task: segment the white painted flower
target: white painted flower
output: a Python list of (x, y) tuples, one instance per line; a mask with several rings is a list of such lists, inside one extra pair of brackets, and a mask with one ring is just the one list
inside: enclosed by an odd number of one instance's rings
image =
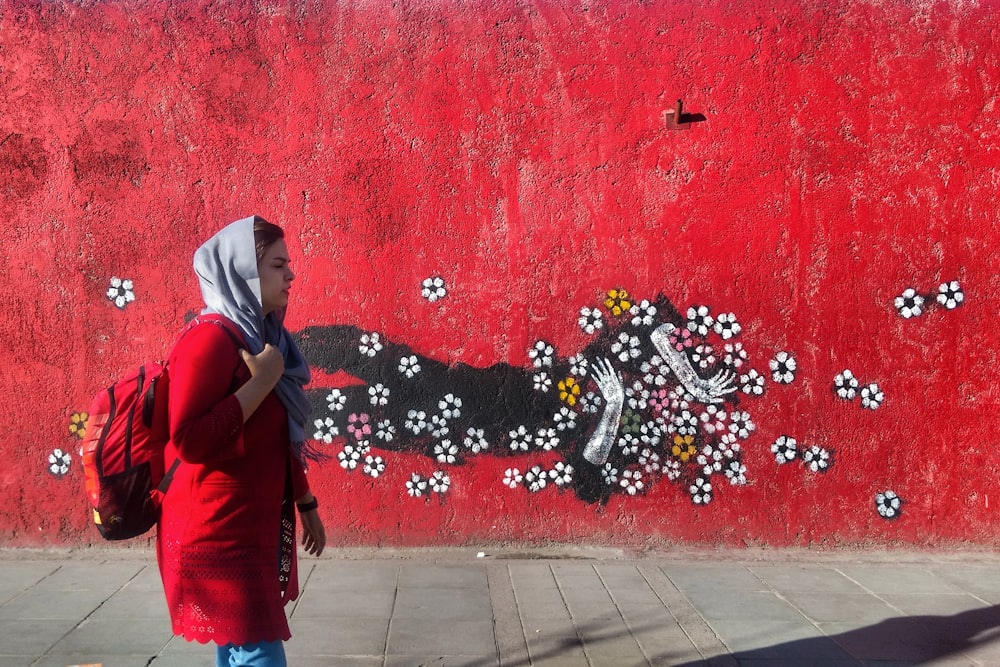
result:
[(419, 435), (429, 429), (425, 411), (411, 410), (407, 412), (407, 417), (404, 423), (404, 427), (415, 435)]
[(315, 431), (313, 437), (313, 439), (329, 444), (339, 435), (339, 429), (335, 426), (335, 422), (332, 418), (328, 417), (327, 418), (314, 420)]
[(456, 464), (459, 447), (447, 439), (438, 441), (434, 444), (433, 451), (435, 457), (438, 462), (448, 464)]
[(427, 480), (417, 473), (411, 473), (411, 478), (406, 482), (406, 486), (408, 493), (411, 497), (422, 497), (426, 491), (428, 483)]
[(746, 472), (747, 471), (746, 466), (739, 461), (735, 460), (729, 462), (725, 469), (725, 474), (732, 485), (744, 485), (747, 483)]
[(402, 357), (399, 362), (398, 370), (400, 374), (404, 375), (408, 378), (412, 378), (421, 371), (421, 367), (416, 356), (414, 354), (407, 357)]
[(644, 448), (639, 457), (639, 463), (647, 474), (654, 474), (660, 471), (662, 466), (661, 462), (661, 458), (658, 452), (651, 448)]
[(708, 306), (691, 306), (687, 312), (687, 329), (692, 332), (704, 337), (714, 327), (714, 318), (710, 315)]
[(730, 415), (730, 420), (729, 429), (731, 433), (744, 440), (748, 438), (750, 434), (754, 431), (756, 427), (748, 413), (744, 411), (733, 411)]
[(432, 303), (447, 296), (447, 289), (444, 279), (438, 276), (423, 279), (421, 294), (427, 300)]
[(643, 299), (640, 303), (632, 305), (629, 312), (632, 317), (631, 324), (636, 327), (642, 326), (651, 327), (654, 323), (657, 312), (657, 308), (647, 300)]
[(49, 454), (48, 459), (49, 466), (48, 467), (50, 473), (58, 477), (66, 475), (69, 471), (71, 463), (71, 455), (58, 447)]
[(604, 467), (601, 469), (602, 477), (606, 485), (613, 486), (618, 482), (618, 469), (613, 466), (612, 463), (606, 463)]
[(644, 491), (645, 487), (641, 471), (629, 469), (623, 472), (619, 484), (624, 491), (629, 495), (634, 496)]
[(662, 430), (658, 424), (654, 421), (648, 421), (641, 425), (638, 434), (639, 440), (644, 446), (651, 447), (655, 447), (660, 444), (663, 434)]
[(563, 405), (554, 416), (553, 419), (557, 430), (562, 431), (573, 429), (577, 423), (577, 413), (567, 406)]
[(110, 285), (106, 293), (107, 298), (112, 301), (117, 308), (124, 309), (128, 303), (134, 302), (135, 298), (133, 290), (133, 281), (126, 279), (121, 279), (113, 275), (110, 280)]
[(434, 472), (431, 476), (428, 483), (431, 490), (432, 491), (439, 494), (443, 494), (447, 492), (451, 485), (450, 477), (446, 472), (438, 470)]
[(348, 444), (344, 446), (343, 450), (339, 453), (337, 458), (340, 462), (340, 466), (346, 470), (350, 471), (355, 469), (358, 465), (361, 459), (362, 455), (357, 447)]
[(592, 309), (588, 307), (582, 307), (580, 313), (578, 323), (582, 331), (591, 335), (603, 328), (603, 315), (601, 311), (597, 309)]
[(363, 470), (364, 474), (376, 478), (380, 476), (385, 470), (386, 465), (384, 459), (380, 456), (366, 455)]
[(734, 313), (729, 312), (718, 315), (714, 324), (714, 331), (725, 340), (729, 340), (740, 333), (742, 329)]
[(717, 432), (724, 432), (726, 428), (727, 413), (716, 404), (708, 404), (700, 416), (700, 421), (705, 432), (711, 435)]
[(690, 486), (689, 489), (693, 502), (700, 505), (709, 503), (712, 499), (712, 485), (707, 478), (698, 477)]
[(370, 404), (376, 406), (384, 406), (388, 404), (390, 393), (389, 389), (384, 385), (379, 383), (368, 388)]
[(937, 302), (945, 307), (946, 309), (951, 310), (962, 304), (964, 300), (964, 293), (958, 281), (951, 281), (940, 284), (938, 288), (938, 293), (936, 297)]
[(440, 439), (450, 435), (450, 427), (448, 422), (442, 415), (434, 414), (431, 417), (428, 423), (428, 429), (434, 438)]
[(561, 461), (556, 461), (549, 473), (550, 479), (560, 488), (567, 486), (572, 483), (574, 469), (571, 465)]
[(504, 485), (508, 486), (509, 488), (514, 489), (522, 483), (523, 477), (518, 468), (508, 468), (505, 472), (503, 480)]
[(535, 435), (534, 440), (534, 444), (537, 449), (549, 451), (559, 448), (560, 440), (554, 428), (540, 428)]
[(851, 370), (846, 369), (834, 377), (834, 390), (838, 397), (845, 400), (852, 400), (857, 397), (859, 387), (859, 383)]
[(466, 449), (475, 454), (488, 450), (489, 444), (485, 437), (483, 429), (469, 428), (464, 439), (463, 443)]
[(715, 363), (716, 359), (714, 355), (714, 350), (712, 346), (708, 344), (700, 344), (690, 350), (689, 354), (692, 364), (696, 365), (703, 369)]
[(624, 456), (633, 456), (637, 455), (641, 447), (641, 443), (638, 437), (632, 433), (624, 433), (617, 439), (617, 444)]
[(528, 433), (526, 427), (522, 425), (513, 430), (509, 431), (508, 435), (510, 439), (509, 447), (512, 451), (517, 452), (519, 451), (524, 452), (528, 451), (530, 445), (533, 439)]
[(380, 351), (384, 348), (380, 340), (380, 335), (377, 333), (367, 333), (367, 332), (361, 335), (359, 346), (359, 352), (364, 355), (370, 358), (375, 356)]
[(394, 439), (396, 432), (395, 428), (387, 418), (378, 422), (376, 426), (375, 437), (384, 442), (390, 442)]
[(777, 438), (775, 442), (771, 445), (771, 451), (774, 453), (776, 462), (780, 465), (790, 462), (797, 457), (797, 442), (795, 438), (783, 435)]
[(637, 336), (632, 336), (622, 331), (611, 347), (611, 351), (623, 362), (627, 362), (631, 359), (635, 359), (641, 356), (640, 341)]
[(747, 354), (743, 347), (742, 343), (737, 342), (735, 343), (726, 343), (723, 348), (725, 353), (724, 363), (731, 368), (738, 369), (747, 361)]
[(698, 427), (698, 417), (688, 410), (684, 410), (674, 413), (671, 417), (671, 421), (668, 427), (668, 432), (683, 435), (695, 435)]
[(459, 419), (461, 415), (461, 410), (463, 403), (461, 398), (457, 397), (453, 394), (449, 393), (439, 401), (438, 406), (441, 411), (442, 417), (447, 420)]
[(642, 363), (639, 370), (644, 374), (643, 381), (648, 387), (662, 387), (667, 384), (668, 378), (672, 376), (672, 373), (667, 365), (659, 355), (655, 355), (650, 359)]
[(879, 409), (884, 400), (884, 394), (877, 383), (870, 383), (861, 389), (861, 404), (863, 408), (873, 410)]
[(540, 465), (534, 466), (524, 474), (524, 485), (532, 492), (538, 492), (546, 486), (548, 479), (548, 475)]
[(674, 481), (680, 478), (682, 471), (682, 464), (678, 459), (667, 457), (662, 464), (662, 470), (669, 480)]
[(705, 445), (696, 458), (696, 462), (703, 467), (703, 473), (708, 476), (722, 471), (723, 462), (725, 457), (722, 451), (710, 445)]
[(576, 354), (568, 360), (570, 365), (570, 374), (576, 378), (581, 379), (587, 377), (589, 370), (589, 361), (581, 354)]
[(759, 396), (763, 394), (765, 390), (765, 380), (756, 369), (750, 368), (748, 372), (739, 376), (739, 383), (742, 392), (749, 395)]
[(894, 299), (894, 305), (898, 312), (904, 319), (908, 319), (912, 317), (917, 317), (921, 315), (924, 302), (924, 297), (918, 294), (914, 288), (907, 288), (903, 293)]
[(642, 410), (646, 408), (648, 404), (650, 393), (645, 387), (641, 381), (636, 380), (630, 386), (625, 388), (626, 405), (634, 411)]
[(543, 340), (538, 340), (528, 352), (529, 357), (532, 361), (535, 368), (552, 367), (555, 350), (552, 345)]
[(794, 357), (785, 351), (781, 351), (776, 354), (775, 358), (770, 361), (770, 366), (772, 373), (772, 380), (777, 383), (782, 384), (789, 384), (795, 379), (795, 375), (797, 368), (797, 363)]
[(533, 374), (534, 390), (544, 393), (548, 392), (552, 386), (552, 381), (551, 376), (546, 372), (540, 371)]
[(329, 410), (335, 412), (343, 410), (346, 404), (347, 398), (340, 389), (334, 389), (327, 395), (326, 399)]
[(805, 465), (813, 472), (825, 472), (829, 465), (830, 454), (827, 450), (817, 445), (813, 445), (802, 452), (801, 457)]
[(875, 501), (876, 509), (880, 516), (887, 519), (897, 519), (901, 511), (901, 507), (902, 501), (894, 491), (890, 490), (886, 490), (875, 495)]

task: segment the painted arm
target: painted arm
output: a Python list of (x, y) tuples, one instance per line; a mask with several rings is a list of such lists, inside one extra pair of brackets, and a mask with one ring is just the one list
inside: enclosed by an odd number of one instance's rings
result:
[(605, 407), (598, 424), (584, 448), (583, 457), (589, 462), (595, 465), (605, 465), (615, 440), (624, 404), (625, 395), (621, 377), (612, 367), (608, 359), (599, 359), (594, 363), (592, 376), (605, 400)]
[(654, 345), (674, 374), (687, 391), (698, 401), (702, 403), (718, 403), (723, 401), (725, 395), (737, 390), (733, 383), (736, 375), (729, 369), (723, 370), (709, 378), (702, 378), (697, 374), (687, 358), (682, 351), (678, 350), (670, 343), (669, 336), (675, 329), (674, 324), (664, 323), (651, 333), (651, 339)]

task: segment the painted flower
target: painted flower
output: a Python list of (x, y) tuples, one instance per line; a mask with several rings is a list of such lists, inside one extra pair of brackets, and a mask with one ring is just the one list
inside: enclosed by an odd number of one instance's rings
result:
[(87, 412), (80, 412), (76, 413), (73, 413), (70, 419), (69, 430), (70, 434), (78, 439), (84, 438), (87, 424), (89, 416)]
[(548, 480), (548, 476), (541, 466), (535, 465), (524, 474), (524, 485), (532, 492), (538, 492), (546, 486)]
[(669, 392), (665, 389), (658, 389), (651, 392), (647, 403), (647, 407), (652, 410), (654, 415), (658, 417), (670, 409), (670, 405)]
[(365, 413), (355, 414), (351, 413), (348, 418), (348, 422), (347, 431), (359, 441), (367, 437), (371, 434), (370, 416)]
[(707, 478), (698, 477), (690, 486), (689, 489), (693, 502), (700, 505), (709, 503), (712, 499), (712, 485)]
[(710, 445), (706, 445), (696, 459), (697, 463), (702, 466), (703, 473), (707, 476), (722, 471), (723, 461), (725, 457), (722, 451), (715, 448)]
[(504, 485), (512, 489), (514, 489), (523, 482), (523, 477), (518, 468), (508, 468), (505, 472), (503, 480)]
[(561, 488), (567, 486), (572, 483), (574, 469), (571, 465), (562, 461), (556, 461), (549, 473), (549, 477), (557, 487)]
[(707, 335), (714, 325), (714, 319), (710, 314), (708, 306), (691, 306), (687, 312), (687, 322), (686, 326), (688, 330), (703, 337)]
[(672, 373), (667, 365), (659, 355), (655, 355), (648, 361), (644, 361), (640, 367), (640, 371), (644, 374), (643, 380), (649, 387), (663, 387), (667, 384), (668, 378), (672, 376)]
[(406, 419), (404, 423), (404, 427), (415, 435), (419, 435), (423, 432), (427, 430), (428, 426), (427, 417), (425, 411), (409, 410)]
[(913, 317), (917, 317), (921, 315), (924, 302), (924, 297), (916, 293), (916, 290), (912, 288), (907, 288), (903, 293), (894, 299), (894, 304), (900, 316), (906, 319)]
[(543, 340), (537, 340), (528, 352), (529, 357), (532, 361), (535, 368), (552, 367), (555, 353), (554, 347), (550, 344)]
[(833, 388), (838, 397), (845, 400), (852, 400), (857, 397), (859, 385), (858, 381), (853, 374), (851, 370), (846, 369), (834, 377)]
[(558, 412), (553, 416), (553, 420), (556, 425), (557, 430), (561, 431), (570, 430), (576, 427), (577, 421), (577, 413), (566, 406), (561, 406)]
[(875, 503), (876, 509), (880, 516), (886, 519), (897, 519), (901, 511), (901, 507), (902, 501), (894, 491), (889, 490), (876, 494)]
[(765, 379), (757, 370), (750, 368), (748, 372), (739, 376), (739, 383), (742, 392), (749, 395), (760, 396), (765, 392)]
[(390, 442), (394, 439), (396, 431), (395, 427), (391, 424), (390, 420), (386, 419), (378, 422), (376, 426), (375, 437), (384, 442)]
[(619, 484), (628, 495), (634, 496), (643, 492), (645, 488), (641, 472), (639, 470), (627, 469), (622, 474)]
[(694, 400), (693, 396), (682, 386), (679, 385), (670, 390), (668, 397), (670, 400), (670, 408), (675, 411), (688, 409), (691, 404)]
[(630, 308), (629, 312), (632, 317), (631, 324), (636, 327), (642, 326), (649, 327), (653, 325), (658, 310), (648, 300), (644, 300)]
[(740, 333), (742, 329), (736, 318), (735, 314), (730, 312), (718, 315), (714, 324), (714, 331), (725, 340), (729, 340)]
[(341, 452), (338, 455), (338, 459), (341, 467), (348, 471), (354, 470), (358, 465), (362, 457), (362, 453), (358, 448), (352, 445), (345, 445)]
[(549, 374), (543, 371), (534, 373), (533, 378), (534, 390), (544, 393), (547, 393), (552, 386), (552, 380)]
[(582, 307), (579, 314), (578, 324), (582, 331), (590, 335), (594, 334), (598, 331), (603, 328), (603, 315), (601, 311), (587, 307)]
[(447, 420), (458, 419), (461, 415), (461, 410), (463, 403), (461, 398), (457, 397), (453, 394), (449, 393), (444, 398), (439, 401), (438, 406), (441, 411), (442, 417)]
[(662, 470), (669, 480), (674, 481), (680, 478), (682, 471), (682, 462), (673, 458), (665, 460), (662, 465)]
[(559, 382), (557, 386), (560, 400), (570, 406), (576, 405), (581, 392), (580, 386), (575, 377), (570, 376)]
[(774, 453), (776, 462), (780, 465), (790, 462), (797, 457), (797, 442), (793, 437), (781, 435), (777, 439), (771, 446), (771, 451)]
[(655, 447), (661, 442), (663, 434), (661, 429), (655, 421), (647, 421), (641, 425), (638, 434), (639, 441), (644, 445), (650, 447)]
[(335, 412), (343, 410), (346, 404), (347, 398), (340, 389), (334, 389), (327, 395), (326, 400), (328, 405), (328, 409)]
[(654, 449), (646, 448), (641, 453), (639, 457), (639, 463), (647, 474), (655, 474), (661, 470), (661, 457)]
[(635, 359), (641, 356), (640, 341), (637, 336), (630, 336), (628, 333), (622, 332), (611, 346), (611, 351), (623, 362), (627, 362), (631, 359)]
[(436, 414), (431, 416), (430, 420), (428, 423), (428, 429), (434, 438), (440, 439), (450, 435), (450, 427), (448, 421), (441, 415)]
[(813, 445), (802, 452), (801, 457), (805, 465), (813, 472), (826, 472), (830, 463), (830, 453), (825, 449), (817, 445)]
[(744, 440), (748, 438), (750, 434), (754, 431), (756, 427), (748, 413), (744, 411), (735, 411), (730, 414), (730, 420), (729, 429), (731, 433)]
[(587, 376), (589, 371), (589, 361), (581, 354), (577, 354), (570, 358), (568, 361), (570, 365), (570, 374), (577, 378), (583, 378)]
[(937, 293), (936, 299), (939, 304), (943, 305), (946, 309), (951, 310), (962, 304), (964, 300), (964, 293), (958, 281), (951, 281), (940, 284)]
[(433, 448), (433, 452), (435, 457), (438, 462), (448, 464), (456, 464), (459, 447), (447, 439), (436, 442)]
[(329, 444), (339, 435), (339, 429), (335, 426), (335, 422), (332, 418), (328, 417), (327, 418), (314, 420), (315, 431), (313, 437), (313, 439)]
[(384, 406), (388, 404), (390, 393), (389, 389), (384, 385), (380, 383), (369, 387), (368, 391), (370, 404), (374, 406)]
[(781, 351), (776, 354), (775, 358), (770, 361), (770, 366), (772, 374), (772, 380), (777, 383), (784, 384), (789, 384), (794, 380), (797, 367), (797, 363), (794, 357), (785, 351)]
[(135, 298), (133, 290), (133, 281), (126, 279), (121, 279), (113, 275), (110, 280), (110, 285), (106, 292), (107, 298), (114, 303), (117, 308), (124, 309), (128, 303), (134, 302)]
[(642, 426), (642, 416), (636, 411), (630, 408), (626, 408), (622, 415), (620, 423), (620, 430), (624, 433), (639, 433)]
[(711, 434), (718, 432), (724, 432), (726, 428), (727, 413), (718, 406), (714, 404), (709, 404), (701, 414), (700, 419), (703, 428), (706, 433)]
[(740, 451), (741, 447), (735, 434), (729, 433), (724, 433), (718, 440), (716, 445), (720, 452), (722, 452), (726, 458), (736, 458)]
[(676, 434), (673, 439), (673, 444), (671, 448), (671, 452), (674, 457), (685, 463), (693, 456), (697, 453), (694, 443), (694, 437), (691, 435), (686, 435)]
[(485, 451), (489, 448), (489, 444), (484, 435), (484, 429), (469, 428), (464, 439), (463, 444), (469, 451), (475, 454)]
[(637, 380), (625, 389), (626, 403), (632, 410), (637, 411), (645, 409), (648, 405), (650, 393), (641, 382)]
[(692, 331), (688, 328), (679, 329), (675, 328), (670, 333), (668, 337), (671, 346), (678, 351), (682, 351), (693, 346), (695, 342), (692, 336)]
[(423, 298), (432, 303), (447, 296), (447, 289), (443, 278), (436, 276), (430, 277), (422, 281), (422, 287), (421, 294)]
[(618, 482), (619, 476), (619, 471), (609, 461), (601, 470), (602, 477), (606, 486), (613, 486)]
[(600, 409), (603, 403), (603, 399), (601, 395), (592, 391), (589, 391), (580, 398), (579, 405), (582, 412), (586, 414), (596, 414)]
[(412, 378), (421, 371), (421, 368), (417, 358), (414, 354), (409, 356), (400, 358), (398, 369), (400, 374), (404, 375), (408, 378)]
[(725, 474), (732, 485), (744, 485), (747, 483), (746, 472), (746, 466), (739, 461), (734, 460), (729, 462), (725, 469)]
[(604, 305), (613, 316), (619, 317), (624, 313), (629, 312), (632, 306), (627, 291), (623, 289), (613, 289), (608, 292)]
[(385, 471), (386, 465), (385, 460), (380, 456), (367, 455), (362, 469), (365, 475), (375, 478), (379, 477)]
[(683, 436), (695, 436), (698, 426), (698, 417), (688, 410), (683, 410), (673, 414), (668, 430), (673, 433)]
[(641, 443), (639, 439), (636, 435), (629, 433), (625, 433), (618, 439), (617, 444), (624, 456), (632, 456), (637, 455), (640, 449)]
[(528, 451), (530, 445), (533, 439), (528, 433), (526, 427), (522, 425), (517, 427), (517, 429), (509, 431), (508, 435), (510, 439), (510, 449), (515, 452), (519, 451), (524, 452)]
[(407, 492), (412, 497), (422, 497), (426, 491), (428, 483), (427, 480), (417, 473), (411, 473), (411, 478), (406, 483)]
[(361, 354), (370, 358), (376, 356), (377, 353), (383, 349), (383, 346), (380, 341), (380, 335), (377, 333), (363, 333), (360, 339), (359, 350)]
[(560, 441), (554, 428), (540, 428), (534, 436), (534, 444), (536, 448), (546, 451), (550, 451), (558, 448)]
[(431, 476), (428, 482), (431, 491), (439, 494), (443, 494), (447, 492), (451, 485), (450, 475), (443, 471), (436, 471)]
[(724, 363), (731, 368), (738, 369), (747, 361), (747, 354), (743, 347), (742, 343), (737, 342), (735, 343), (726, 343), (723, 348), (725, 352)]
[(52, 451), (48, 457), (48, 469), (51, 474), (57, 477), (62, 477), (68, 473), (71, 465), (71, 456), (69, 452), (65, 452), (61, 449), (57, 448)]
[(716, 359), (714, 355), (714, 350), (712, 346), (707, 344), (698, 344), (689, 354), (692, 364), (704, 369), (715, 363)]
[(861, 406), (866, 409), (875, 410), (879, 408), (884, 400), (884, 394), (877, 383), (870, 383), (861, 389)]

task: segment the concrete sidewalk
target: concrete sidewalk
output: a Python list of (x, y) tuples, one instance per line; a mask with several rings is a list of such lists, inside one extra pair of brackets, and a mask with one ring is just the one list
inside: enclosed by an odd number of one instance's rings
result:
[[(338, 551), (300, 560), (303, 594), (288, 610), (293, 638), (286, 646), (290, 667), (343, 666), (456, 666), (843, 665), (1000, 665), (1000, 554), (970, 553), (755, 551), (683, 551), (637, 557), (618, 552), (569, 549), (478, 554), (475, 549)], [(213, 664), (214, 649), (172, 637), (153, 555), (137, 550), (47, 551), (0, 549), (0, 667), (100, 664), (104, 667), (188, 667)]]

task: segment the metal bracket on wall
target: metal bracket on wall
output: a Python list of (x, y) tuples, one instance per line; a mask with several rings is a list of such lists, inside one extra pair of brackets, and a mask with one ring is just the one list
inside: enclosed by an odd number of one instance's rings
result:
[(707, 120), (703, 114), (687, 114), (683, 113), (683, 104), (681, 99), (678, 99), (674, 108), (663, 112), (665, 124), (668, 130), (686, 130), (691, 128), (692, 123)]

